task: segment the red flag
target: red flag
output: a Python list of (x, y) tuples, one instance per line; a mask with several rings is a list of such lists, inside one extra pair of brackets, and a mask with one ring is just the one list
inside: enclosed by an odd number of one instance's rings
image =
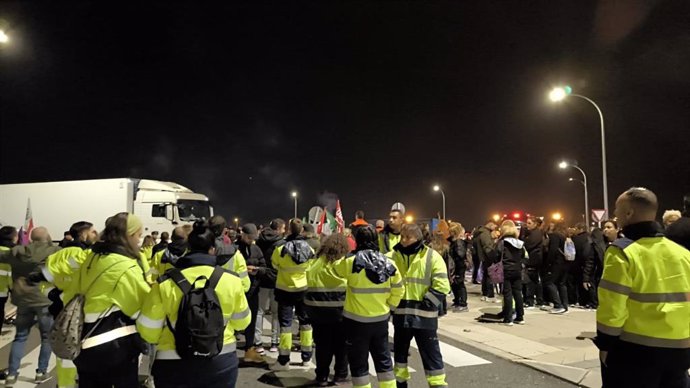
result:
[(321, 215), (317, 229), (317, 235), (321, 235), (323, 231), (323, 227), (326, 221), (326, 212), (325, 207), (321, 213)]
[(335, 216), (337, 224), (337, 231), (338, 233), (342, 233), (344, 229), (344, 222), (343, 215), (339, 200), (337, 200), (336, 211)]

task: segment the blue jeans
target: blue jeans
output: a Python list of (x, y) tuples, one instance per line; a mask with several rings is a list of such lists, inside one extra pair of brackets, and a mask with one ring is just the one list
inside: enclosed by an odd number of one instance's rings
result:
[(47, 371), (52, 351), (48, 338), (49, 332), (53, 323), (53, 318), (47, 307), (17, 307), (17, 313), (15, 321), (16, 333), (11, 347), (8, 371), (9, 375), (17, 375), (20, 367), (21, 361), (24, 355), (25, 344), (33, 325), (37, 323), (41, 337), (41, 344), (38, 363), (38, 371), (46, 373)]

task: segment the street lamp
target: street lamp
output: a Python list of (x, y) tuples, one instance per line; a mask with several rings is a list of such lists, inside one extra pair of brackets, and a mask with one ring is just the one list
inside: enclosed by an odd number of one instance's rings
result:
[(291, 194), (291, 195), (294, 199), (294, 219), (298, 218), (297, 217), (297, 211), (298, 207), (297, 202), (298, 193), (294, 191)]
[(442, 212), (443, 218), (445, 221), (446, 217), (446, 202), (445, 195), (443, 191), (440, 187), (439, 185), (434, 185), (433, 188), (434, 191), (437, 192), (441, 191), (440, 192), (442, 196)]
[(235, 217), (234, 219), (235, 227), (236, 225), (236, 230), (240, 229), (239, 228), (239, 218)]
[(4, 30), (0, 30), (0, 43), (4, 44), (9, 43), (9, 37)]
[(604, 209), (607, 215), (609, 214), (608, 195), (606, 153), (605, 131), (603, 114), (600, 108), (594, 101), (587, 97), (582, 95), (572, 93), (572, 88), (568, 85), (563, 87), (555, 87), (549, 94), (550, 101), (559, 102), (564, 100), (570, 96), (577, 97), (585, 100), (592, 104), (596, 109), (600, 118), (601, 141), (602, 157), (602, 168), (603, 190)]
[(562, 216), (561, 213), (557, 212), (556, 212), (552, 214), (552, 218), (554, 221), (558, 221), (562, 220)]
[[(558, 165), (560, 169), (565, 169), (569, 167), (575, 168), (581, 173), (583, 177), (583, 181), (581, 181), (584, 187), (585, 216), (586, 229), (588, 232), (590, 227), (589, 212), (588, 193), (587, 182), (587, 178), (585, 172), (579, 167), (575, 164), (571, 164), (565, 161), (561, 161)], [(573, 181), (574, 179), (570, 177), (569, 181)]]

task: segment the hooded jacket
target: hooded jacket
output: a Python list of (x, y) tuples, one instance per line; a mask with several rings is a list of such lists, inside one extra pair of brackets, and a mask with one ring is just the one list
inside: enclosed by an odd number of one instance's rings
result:
[(11, 302), (19, 307), (45, 307), (50, 305), (51, 303), (47, 296), (50, 289), (47, 282), (42, 282), (38, 284), (28, 281), (29, 274), (40, 272), (41, 265), (45, 263), (47, 257), (61, 249), (49, 242), (32, 242), (27, 246), (16, 246), (9, 252), (1, 257), (0, 261), (11, 265), (13, 282)]
[(503, 269), (505, 278), (513, 278), (521, 276), (523, 266), (526, 264), (528, 258), (528, 254), (522, 241), (513, 237), (506, 237), (499, 241), (497, 245), (497, 261), (503, 260)]
[(153, 258), (153, 263), (152, 270), (154, 274), (154, 279), (165, 274), (166, 271), (174, 267), (178, 259), (185, 255), (188, 251), (188, 243), (184, 240), (175, 240), (165, 246), (167, 247), (163, 250), (156, 253)]
[(272, 265), (272, 256), (275, 248), (285, 243), (285, 241), (281, 235), (275, 230), (267, 227), (266, 229), (262, 230), (255, 244), (262, 250), (265, 263), (265, 267), (259, 269), (257, 276), (260, 280), (260, 287), (272, 289), (275, 288), (277, 272)]
[(369, 249), (364, 249), (349, 257), (337, 261), (332, 267), (335, 275), (348, 281), (343, 316), (352, 320), (365, 323), (384, 321), (388, 320), (391, 308), (397, 307), (404, 293), (404, 286), (401, 274), (396, 267), (394, 262), (378, 251)]
[(309, 266), (308, 260), (314, 257), (314, 252), (302, 236), (297, 236), (288, 237), (288, 241), (282, 246), (275, 249), (272, 258), (272, 265), (277, 270), (276, 289), (276, 301), (282, 300), (287, 301), (281, 297), (286, 293), (291, 294), (298, 294), (303, 293), (307, 290), (308, 286), (306, 275), (306, 271)]

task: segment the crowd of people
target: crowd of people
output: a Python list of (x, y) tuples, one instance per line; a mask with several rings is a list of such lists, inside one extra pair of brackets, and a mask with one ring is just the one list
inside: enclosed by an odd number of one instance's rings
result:
[[(7, 369), (1, 377), (7, 387), (16, 383), (29, 331), (37, 323), (42, 340), (35, 382), (46, 381), (51, 353), (57, 354), (57, 386), (95, 387), (137, 387), (140, 355), (148, 355), (150, 380), (158, 387), (234, 387), (238, 378), (237, 333), (244, 334), (244, 363), (264, 364), (266, 352), (277, 353), (277, 361), (269, 366), (274, 372), (290, 369), (293, 346), (293, 320), (299, 323), (299, 354), (303, 364), (315, 359), (316, 387), (349, 383), (358, 388), (370, 387), (368, 359), (371, 354), (380, 388), (406, 388), (410, 377), (408, 362), (411, 340), (415, 338), (429, 387), (448, 387), (437, 332), (439, 318), (449, 312), (469, 312), (466, 281), (481, 285), (482, 300), (504, 304), (496, 319), (507, 325), (525, 324), (525, 309), (540, 309), (563, 315), (571, 308), (599, 309), (599, 347), (606, 352), (614, 347), (612, 316), (622, 311), (599, 305), (616, 299), (601, 289), (629, 293), (635, 285), (616, 286), (615, 267), (608, 262), (609, 248), (639, 233), (639, 213), (625, 208), (650, 210), (655, 197), (635, 192), (617, 202), (616, 219), (607, 220), (600, 229), (581, 224), (545, 223), (539, 218), (530, 216), (522, 226), (510, 220), (488, 222), (468, 233), (460, 223), (442, 221), (433, 232), (428, 226), (405, 223), (402, 210), (391, 210), (388, 221), (367, 222), (359, 210), (352, 225), (341, 233), (318, 237), (312, 226), (297, 219), (273, 219), (266, 227), (247, 224), (234, 231), (221, 216), (174, 228), (171, 234), (143, 236), (143, 225), (135, 214), (120, 213), (108, 218), (100, 234), (90, 221), (75, 222), (57, 247), (44, 227), (32, 229), (28, 246), (17, 245), (18, 231), (9, 225), (0, 228), (0, 307), (4, 308), (9, 292), (16, 307), (15, 332)], [(664, 217), (667, 230), (680, 244), (687, 243), (687, 214), (683, 217)], [(270, 316), (270, 343), (263, 344), (264, 318)], [(682, 263), (688, 250), (671, 243)], [(674, 291), (690, 295), (690, 284), (681, 284)], [(393, 326), (393, 349), (389, 349), (389, 321)], [(689, 282), (690, 273), (683, 267), (681, 281)], [(655, 237), (665, 232), (649, 225)], [(452, 293), (452, 306), (446, 306), (447, 296)], [(673, 232), (673, 220), (682, 226)]]

